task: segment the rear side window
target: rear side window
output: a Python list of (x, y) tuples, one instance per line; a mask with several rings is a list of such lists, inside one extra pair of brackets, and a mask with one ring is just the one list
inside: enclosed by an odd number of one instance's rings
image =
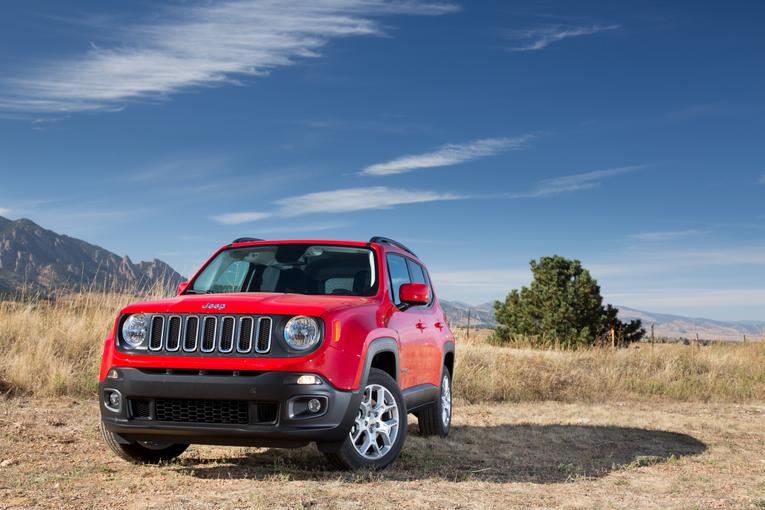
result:
[(429, 295), (431, 296), (431, 301), (433, 298), (433, 292), (428, 279), (426, 275), (424, 270), (421, 265), (415, 262), (408, 258), (407, 261), (412, 283), (417, 283), (424, 284), (428, 286)]
[(428, 284), (428, 283), (423, 270), (421, 266), (411, 260), (407, 259), (407, 261), (411, 277), (412, 283)]
[(411, 283), (406, 259), (400, 255), (388, 254), (387, 257), (388, 269), (390, 280), (392, 294), (391, 299), (396, 305), (400, 304), (399, 293), (400, 287), (404, 284)]

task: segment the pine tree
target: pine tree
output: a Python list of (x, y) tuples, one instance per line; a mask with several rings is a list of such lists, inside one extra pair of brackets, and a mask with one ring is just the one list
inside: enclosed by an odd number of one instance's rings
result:
[(518, 336), (529, 338), (536, 344), (542, 346), (557, 345), (564, 348), (573, 348), (594, 344), (607, 338), (612, 326), (622, 345), (639, 340), (645, 332), (639, 320), (623, 324), (617, 317), (618, 310), (610, 305), (604, 307), (600, 289), (596, 281), (578, 260), (570, 260), (560, 256), (547, 256), (530, 262), (533, 279), (530, 286), (512, 290), (503, 302), (498, 301), (494, 304), (498, 326), (495, 332), (495, 341), (506, 342)]

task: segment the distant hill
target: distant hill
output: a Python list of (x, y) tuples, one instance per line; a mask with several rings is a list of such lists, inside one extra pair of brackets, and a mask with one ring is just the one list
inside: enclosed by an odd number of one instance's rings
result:
[(470, 322), (471, 326), (480, 327), (488, 327), (492, 328), (496, 326), (496, 322), (494, 312), (493, 302), (490, 302), (475, 306), (457, 301), (448, 301), (439, 299), (440, 304), (448, 316), (450, 324), (454, 325), (463, 326), (467, 325), (468, 311), (470, 311)]
[(650, 333), (650, 325), (655, 323), (655, 333), (656, 337), (695, 339), (697, 332), (700, 339), (718, 340), (743, 340), (744, 335), (753, 340), (757, 339), (761, 340), (765, 335), (765, 321), (719, 321), (703, 318), (693, 318), (682, 316), (647, 312), (626, 307), (619, 306), (619, 317), (623, 319), (641, 319), (646, 330)]
[[(697, 331), (700, 339), (711, 340), (743, 340), (744, 335), (753, 340), (762, 340), (765, 336), (765, 321), (719, 321), (702, 318), (695, 318), (642, 311), (621, 306), (617, 306), (619, 310), (619, 317), (624, 320), (641, 319), (648, 334), (652, 323), (657, 338), (683, 339), (681, 338), (695, 339)], [(463, 326), (467, 324), (468, 309), (471, 313), (471, 326), (480, 327), (495, 327), (496, 323), (493, 306), (493, 302), (475, 306), (469, 305), (461, 302), (438, 300), (447, 314), (452, 325)]]
[(119, 288), (148, 288), (160, 281), (172, 288), (182, 281), (183, 277), (167, 264), (159, 260), (134, 263), (126, 256), (122, 257), (102, 248), (74, 238), (45, 229), (27, 219), (11, 220), (0, 217), (0, 293), (15, 293), (24, 288), (29, 291), (49, 295), (61, 289), (98, 288), (112, 288), (114, 284)]

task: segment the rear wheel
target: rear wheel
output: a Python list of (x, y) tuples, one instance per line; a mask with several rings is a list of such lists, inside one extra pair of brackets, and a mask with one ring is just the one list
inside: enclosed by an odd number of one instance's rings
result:
[(447, 367), (444, 367), (443, 371), (438, 399), (432, 404), (424, 408), (417, 413), (419, 428), (421, 435), (427, 436), (438, 435), (442, 437), (448, 436), (450, 430), (452, 406), (451, 375)]
[(322, 445), (321, 449), (332, 464), (341, 469), (381, 469), (386, 467), (398, 457), (405, 441), (406, 433), (406, 411), (402, 395), (394, 379), (384, 371), (373, 368), (370, 373), (354, 423), (348, 435), (343, 442), (333, 447)]
[(113, 452), (123, 459), (130, 462), (138, 464), (156, 464), (165, 461), (169, 461), (179, 456), (188, 448), (188, 444), (163, 443), (151, 441), (141, 441), (125, 444), (119, 442), (116, 435), (105, 428), (102, 421), (100, 424), (100, 431), (104, 440)]

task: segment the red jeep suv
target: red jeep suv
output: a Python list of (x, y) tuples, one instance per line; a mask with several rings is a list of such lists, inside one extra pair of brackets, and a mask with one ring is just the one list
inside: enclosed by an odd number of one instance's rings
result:
[(117, 455), (129, 461), (151, 463), (176, 458), (192, 443), (271, 447), (302, 447), (313, 441), (332, 463), (339, 468), (383, 468), (398, 458), (407, 434), (407, 413), (416, 414), (421, 434), (446, 436), (450, 429), (452, 402), (451, 380), (454, 366), (454, 338), (435, 296), (425, 267), (409, 249), (390, 239), (375, 236), (368, 242), (294, 240), (277, 242), (243, 237), (217, 251), (190, 281), (180, 285), (177, 298), (133, 304), (119, 312), (112, 334), (106, 339), (100, 374), (99, 394), (102, 438)]

